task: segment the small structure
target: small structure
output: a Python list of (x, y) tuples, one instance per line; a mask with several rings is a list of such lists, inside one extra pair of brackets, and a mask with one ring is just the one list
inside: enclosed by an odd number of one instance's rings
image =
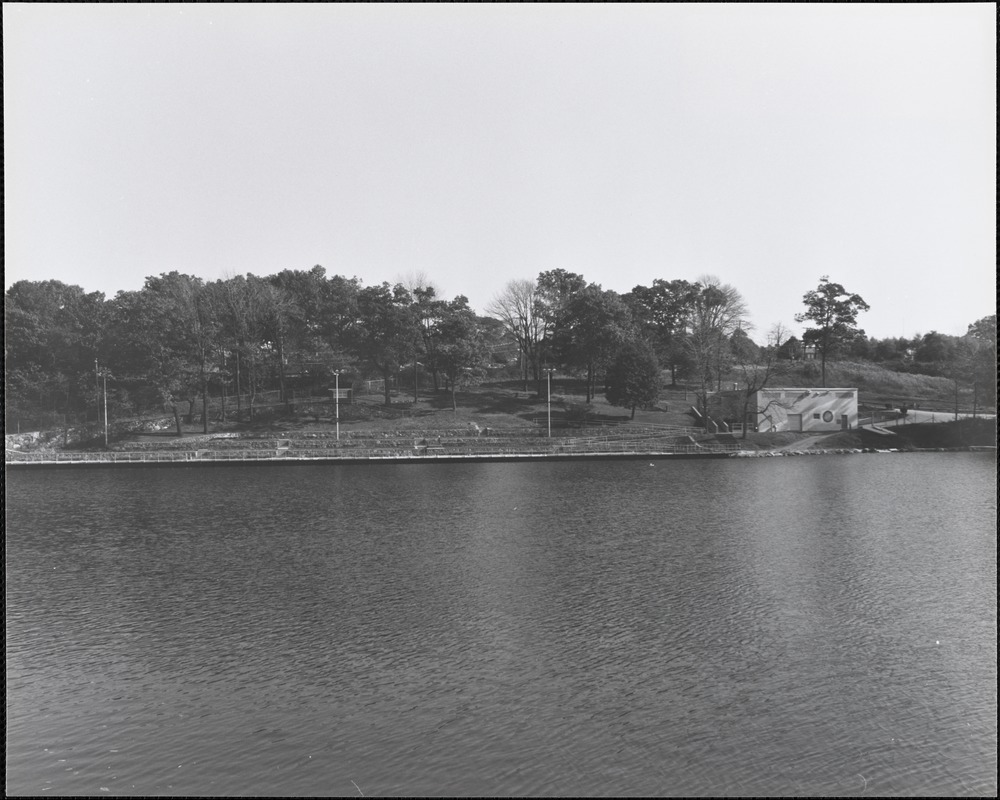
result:
[(334, 388), (328, 388), (327, 391), (331, 398), (331, 402), (337, 403), (337, 401), (344, 402), (347, 404), (353, 404), (353, 388), (344, 388), (342, 387), (338, 389)]
[(852, 429), (858, 427), (858, 388), (789, 388), (764, 388), (756, 393), (756, 417), (754, 421), (759, 432), (774, 431), (832, 431)]

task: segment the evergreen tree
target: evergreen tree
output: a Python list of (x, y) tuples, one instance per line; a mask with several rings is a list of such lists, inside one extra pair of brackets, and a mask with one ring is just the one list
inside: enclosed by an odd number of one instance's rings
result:
[(803, 337), (805, 343), (815, 345), (821, 359), (822, 386), (826, 387), (826, 363), (828, 358), (840, 346), (864, 335), (864, 331), (856, 327), (858, 312), (870, 310), (869, 305), (857, 294), (849, 294), (842, 285), (830, 282), (828, 276), (823, 276), (817, 289), (807, 292), (802, 299), (808, 309), (794, 318), (799, 322), (811, 322), (816, 326), (805, 330)]

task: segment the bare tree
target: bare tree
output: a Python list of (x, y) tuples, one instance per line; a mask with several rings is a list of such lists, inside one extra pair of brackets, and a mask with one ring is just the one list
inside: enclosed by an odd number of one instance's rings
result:
[[(743, 433), (742, 438), (746, 439), (751, 404), (758, 392), (766, 387), (769, 381), (779, 373), (787, 362), (779, 361), (778, 352), (789, 333), (781, 323), (777, 323), (769, 331), (765, 345), (761, 347), (750, 341), (748, 337), (734, 337), (733, 349), (733, 357), (739, 377), (739, 400), (742, 413)], [(778, 401), (771, 400), (764, 409), (755, 408), (754, 423), (756, 424), (758, 414), (765, 412)]]
[(394, 283), (404, 287), (412, 296), (416, 297), (419, 291), (429, 292), (430, 296), (441, 296), (441, 289), (430, 277), (426, 271), (420, 270), (417, 270), (399, 274)]
[(729, 284), (722, 284), (717, 277), (709, 275), (700, 277), (692, 300), (689, 321), (690, 333), (685, 342), (699, 383), (698, 398), (702, 412), (706, 414), (708, 409), (707, 398), (713, 378), (718, 380), (729, 355), (729, 338), (738, 330), (746, 330), (751, 327), (747, 321), (747, 308), (744, 300), (738, 291)]
[(508, 334), (513, 337), (518, 346), (522, 359), (521, 368), (525, 392), (528, 388), (529, 370), (537, 381), (540, 377), (539, 352), (545, 329), (545, 321), (539, 310), (536, 294), (536, 284), (532, 281), (523, 279), (510, 281), (501, 292), (496, 295), (486, 309), (487, 314), (500, 320)]

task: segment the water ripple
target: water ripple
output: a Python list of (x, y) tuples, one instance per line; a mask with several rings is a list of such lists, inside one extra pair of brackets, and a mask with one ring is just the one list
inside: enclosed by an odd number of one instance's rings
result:
[[(16, 474), (8, 480), (8, 791), (32, 794), (356, 795), (359, 787), (368, 795), (976, 795), (996, 793), (996, 547), (995, 464), (970, 453), (920, 457), (664, 463), (655, 471), (636, 463), (279, 468)], [(938, 493), (908, 491), (910, 484), (939, 486)]]

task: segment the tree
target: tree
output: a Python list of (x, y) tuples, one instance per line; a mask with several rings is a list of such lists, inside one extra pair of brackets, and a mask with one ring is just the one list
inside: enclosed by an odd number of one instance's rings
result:
[(413, 298), (407, 289), (399, 284), (391, 288), (387, 282), (378, 286), (366, 287), (357, 292), (358, 318), (351, 335), (354, 349), (357, 355), (371, 366), (382, 376), (384, 385), (384, 405), (391, 406), (390, 381), (402, 365), (416, 356), (420, 334), (419, 319), (414, 309)]
[(301, 309), (298, 308), (292, 295), (280, 285), (270, 280), (262, 280), (256, 288), (260, 298), (264, 340), (266, 351), (270, 353), (277, 368), (279, 380), (279, 397), (287, 406), (290, 401), (287, 386), (286, 372), (289, 350), (296, 349), (304, 328)]
[(323, 286), (319, 317), (311, 321), (317, 333), (331, 353), (342, 353), (348, 348), (352, 331), (358, 317), (357, 297), (361, 287), (357, 278), (348, 278), (335, 274)]
[(507, 365), (509, 361), (509, 353), (511, 344), (505, 328), (501, 321), (491, 316), (477, 315), (477, 326), (488, 352), (488, 364), (492, 367), (498, 367)]
[(459, 296), (449, 303), (444, 304), (433, 334), (435, 356), (440, 370), (444, 375), (451, 392), (453, 411), (457, 411), (456, 391), (459, 386), (479, 380), (484, 373), (489, 356), (489, 350), (475, 314), (468, 305), (467, 297)]
[[(756, 394), (767, 386), (768, 382), (785, 366), (781, 355), (783, 342), (786, 335), (784, 327), (779, 323), (773, 326), (768, 334), (766, 344), (761, 348), (745, 336), (732, 336), (733, 359), (737, 369), (743, 439), (747, 438), (750, 407)], [(753, 424), (757, 422), (755, 412)], [(767, 409), (754, 409), (761, 412)]]
[(631, 419), (634, 419), (636, 407), (645, 408), (654, 405), (658, 397), (660, 385), (660, 364), (652, 347), (647, 343), (637, 340), (625, 344), (620, 348), (608, 367), (605, 380), (606, 384), (605, 396), (612, 405), (631, 409)]
[(122, 293), (116, 298), (119, 310), (126, 313), (119, 318), (134, 337), (130, 363), (123, 368), (133, 377), (147, 380), (155, 386), (162, 400), (174, 413), (177, 435), (182, 436), (179, 403), (186, 401), (188, 422), (192, 421), (195, 399), (201, 394), (203, 405), (203, 432), (208, 433), (207, 394), (210, 365), (218, 338), (218, 328), (204, 283), (202, 279), (175, 272), (147, 277), (143, 289), (133, 295)]
[(777, 348), (777, 358), (788, 361), (799, 360), (802, 355), (801, 349), (802, 343), (794, 336), (790, 336)]
[(42, 282), (18, 281), (7, 290), (4, 301), (6, 413), (37, 418), (42, 411), (61, 417), (96, 407), (97, 389), (95, 383), (94, 360), (99, 357), (103, 362), (106, 350), (107, 304), (102, 293), (87, 293), (80, 287), (51, 280)]
[(920, 337), (915, 341), (905, 337), (890, 337), (878, 340), (874, 339), (869, 340), (870, 344), (869, 351), (871, 360), (878, 362), (889, 362), (893, 361), (902, 362), (910, 358), (920, 341)]
[(932, 330), (923, 336), (920, 344), (916, 349), (914, 357), (917, 362), (944, 363), (950, 360), (955, 346), (954, 338)]
[(486, 309), (488, 314), (500, 320), (508, 333), (517, 344), (521, 357), (521, 368), (525, 391), (527, 391), (529, 370), (535, 380), (540, 380), (540, 350), (545, 328), (545, 321), (540, 312), (535, 284), (527, 280), (513, 280), (506, 285), (503, 291), (496, 295)]
[[(421, 349), (426, 365), (432, 376), (434, 391), (437, 392), (439, 387), (439, 376), (442, 367), (441, 360), (437, 351), (438, 339), (436, 335), (437, 329), (448, 306), (446, 302), (435, 297), (435, 290), (431, 285), (411, 290), (414, 300), (414, 311), (419, 321), (419, 327), (421, 338)], [(415, 371), (414, 394), (415, 401), (417, 388)]]
[(842, 285), (830, 282), (828, 276), (823, 276), (817, 289), (807, 292), (802, 299), (808, 310), (795, 316), (796, 322), (811, 322), (815, 326), (804, 331), (803, 340), (808, 344), (815, 344), (821, 359), (821, 374), (822, 386), (826, 387), (826, 361), (842, 345), (864, 335), (864, 331), (856, 327), (858, 314), (871, 308), (858, 294), (849, 294)]
[(257, 393), (263, 378), (263, 368), (268, 352), (273, 349), (270, 343), (269, 326), (271, 295), (264, 282), (249, 273), (247, 276), (234, 276), (219, 284), (215, 292), (217, 309), (223, 330), (223, 342), (235, 357), (235, 376), (237, 399), (237, 416), (242, 414), (242, 388), (247, 388), (249, 419), (254, 419)]
[(630, 311), (618, 294), (610, 290), (603, 290), (598, 284), (591, 284), (573, 295), (567, 302), (557, 322), (557, 334), (553, 342), (554, 355), (569, 369), (581, 371), (586, 379), (586, 395), (588, 404), (596, 392), (596, 379), (598, 370), (606, 365), (618, 350), (627, 342), (636, 338), (636, 332)]
[(432, 297), (441, 293), (440, 287), (436, 285), (425, 271), (421, 270), (415, 270), (397, 276), (395, 283), (402, 286), (414, 297), (418, 297), (419, 292), (427, 293)]
[(970, 352), (969, 357), (970, 376), (973, 384), (973, 413), (977, 413), (977, 408), (980, 402), (995, 407), (997, 399), (997, 333), (996, 314), (983, 318), (969, 325), (965, 338), (968, 342)]
[(747, 313), (746, 304), (739, 292), (731, 285), (723, 284), (714, 276), (702, 276), (697, 285), (697, 290), (693, 297), (690, 318), (690, 332), (685, 341), (699, 386), (698, 397), (702, 412), (707, 414), (709, 388), (714, 379), (718, 385), (730, 354), (729, 339), (737, 329), (749, 327), (746, 321)]
[(863, 361), (869, 361), (873, 360), (874, 346), (873, 340), (868, 337), (863, 335), (859, 335), (852, 340), (845, 349), (845, 353), (850, 360)]
[(676, 385), (677, 371), (687, 364), (687, 349), (684, 343), (684, 337), (694, 300), (698, 290), (696, 286), (684, 280), (667, 281), (656, 278), (650, 287), (637, 286), (622, 297), (632, 312), (633, 318), (640, 332), (652, 345), (661, 362), (671, 370), (671, 385)]
[[(296, 364), (299, 376), (309, 374), (314, 377), (344, 364), (339, 334), (335, 333), (329, 338), (336, 340), (338, 347), (331, 348), (326, 334), (332, 327), (329, 322), (338, 315), (331, 313), (332, 288), (337, 278), (327, 281), (324, 268), (318, 265), (307, 271), (286, 269), (265, 279), (272, 289), (270, 301), (266, 306), (268, 313), (268, 337), (273, 341), (278, 352), (279, 379), (282, 398), (288, 401), (289, 397), (286, 384), (286, 368)], [(352, 320), (357, 313), (352, 311), (350, 315)]]
[[(536, 314), (542, 321), (542, 337), (539, 350), (539, 363), (551, 365), (557, 357), (555, 351), (560, 334), (559, 328), (565, 318), (567, 306), (572, 299), (587, 286), (587, 281), (582, 275), (561, 269), (540, 272), (536, 281)], [(535, 375), (538, 386), (538, 393), (541, 394), (541, 372)]]

